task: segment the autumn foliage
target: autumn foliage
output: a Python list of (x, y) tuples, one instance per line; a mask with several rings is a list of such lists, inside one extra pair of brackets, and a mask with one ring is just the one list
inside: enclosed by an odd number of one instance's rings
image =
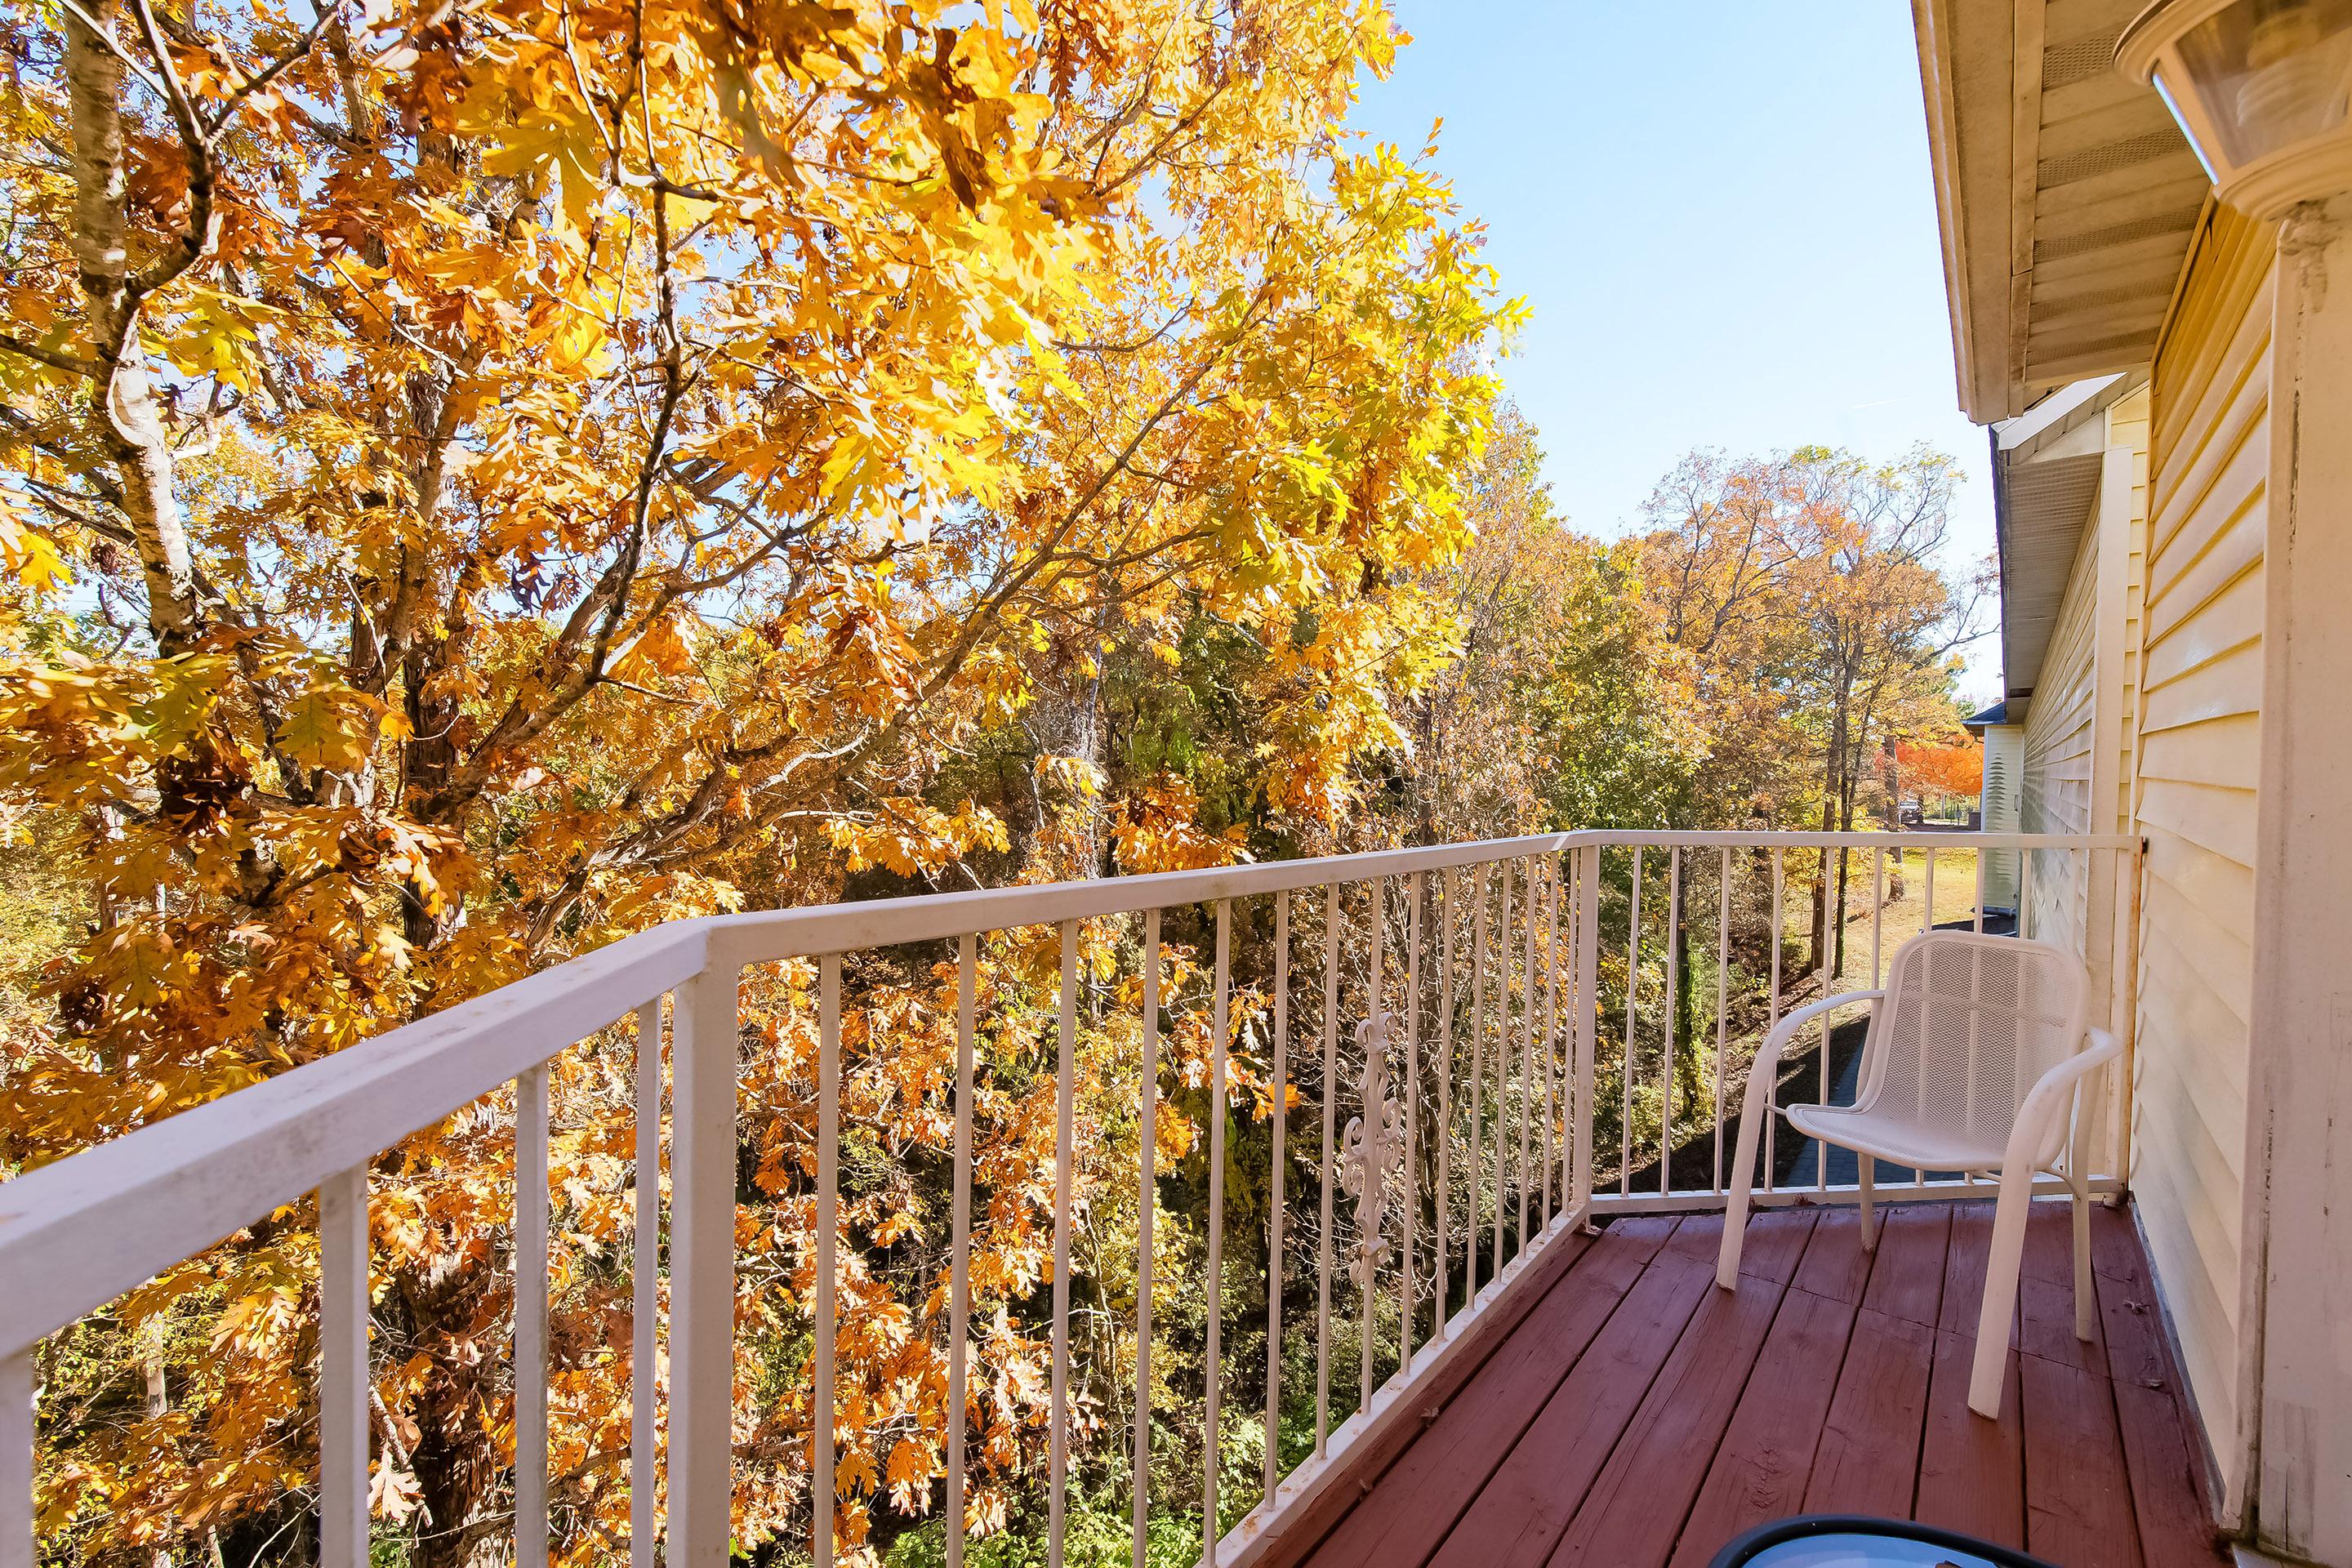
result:
[(1980, 793), (1983, 783), (1983, 748), (1972, 739), (1951, 744), (1920, 742), (1903, 744), (1897, 748), (1897, 765), (1907, 786), (1927, 795), (1944, 797), (1973, 797)]
[[(218, 1095), (660, 919), (925, 879), (1051, 876), (1230, 861), (1255, 826), (1327, 841), (1349, 816), (1355, 760), (1402, 737), (1394, 709), (1448, 646), (1445, 605), (1421, 585), (1465, 538), (1456, 475), (1477, 451), (1492, 392), (1481, 350), (1507, 321), (1465, 223), (1425, 168), (1335, 135), (1360, 69), (1383, 68), (1395, 39), (1378, 6), (1311, 0), (1201, 7), (467, 4), (188, 10), (94, 3), (10, 16), (5, 177), (18, 211), (4, 293), (8, 600), (0, 774), (17, 822), (82, 874), (89, 928), (45, 976), (62, 1026), (11, 1047), (4, 1157), (38, 1163)], [(289, 1211), (144, 1290), (60, 1352), (159, 1368), (157, 1409), (121, 1423), (76, 1419), (69, 1368), (44, 1401), (43, 1535), (80, 1555), (273, 1539), (307, 1476), (311, 1241)], [(487, 1103), (378, 1163), (379, 1515), (430, 1563), (492, 1551), (510, 1400), (499, 1358), (512, 1112)], [(566, 1553), (607, 1552), (626, 1496), (610, 1459), (625, 1417), (623, 1245), (633, 1214), (624, 1041), (595, 1041), (558, 1070), (557, 1447)], [(805, 1438), (808, 1397), (780, 1369), (806, 1308), (806, 1037), (783, 974), (750, 991), (746, 1116), (767, 1207), (747, 1215), (745, 1333), (779, 1371), (741, 1388), (751, 1447), (737, 1528), (748, 1546), (807, 1516), (782, 1456)], [(845, 1539), (858, 1542), (869, 1498), (921, 1514), (936, 1468), (937, 1367), (852, 1279), (844, 1354), (889, 1395), (851, 1417)], [(856, 1057), (850, 1117), (879, 1150), (938, 1142), (941, 1047), (926, 975), (868, 975), (854, 1037), (888, 1026), (892, 1049)], [(1035, 1444), (1034, 1346), (1002, 1316), (991, 1331), (981, 1479), (1018, 1476)], [(983, 1237), (982, 1309), (1024, 1299), (1040, 1270), (1034, 1202), (1006, 1195)], [(986, 1163), (1034, 1194), (1034, 1094), (1007, 1088), (988, 1102)], [(849, 1231), (903, 1276), (920, 1205), (884, 1184), (850, 1205)], [(1020, 946), (991, 956), (990, 989), (1027, 999), (1042, 976)], [(1251, 744), (1198, 742), (1203, 700), (1246, 713)]]

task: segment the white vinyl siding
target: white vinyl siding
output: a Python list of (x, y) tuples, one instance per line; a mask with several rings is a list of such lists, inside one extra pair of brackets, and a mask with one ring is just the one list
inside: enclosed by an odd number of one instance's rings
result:
[(2243, 1192), (2259, 715), (2261, 698), (2273, 234), (2221, 208), (2200, 245), (2154, 374), (2149, 540), (2136, 705), (2139, 708), (2136, 815), (2148, 847), (2144, 878), (2132, 1182), (2190, 1388), (2231, 1491), (2237, 1488)]
[[(2112, 821), (2095, 826), (2092, 794), (2096, 731), (2099, 510), (2095, 505), (2071, 572), (2059, 618), (2043, 659), (2024, 731), (2020, 825), (2024, 832), (2076, 835), (2114, 830)], [(2021, 930), (2087, 958), (2088, 857), (2061, 850), (2033, 852)]]

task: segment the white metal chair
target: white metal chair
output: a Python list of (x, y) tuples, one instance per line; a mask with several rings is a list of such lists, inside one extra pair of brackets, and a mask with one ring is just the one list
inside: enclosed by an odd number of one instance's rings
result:
[[(2028, 1209), (2037, 1171), (2063, 1175), (2072, 1191), (2077, 1335), (2093, 1337), (2095, 1305), (2090, 1276), (2086, 1174), (2081, 1148), (2082, 1082), (2119, 1053), (2118, 1042), (2104, 1030), (2084, 1028), (2085, 975), (2081, 962), (2061, 948), (2021, 938), (1933, 931), (1907, 942), (1895, 954), (1885, 990), (1841, 994), (1790, 1013), (1769, 1034), (1748, 1079), (1740, 1121), (1718, 1268), (1718, 1285), (1735, 1287), (1760, 1134), (1766, 1115), (1777, 1111), (1801, 1134), (1856, 1153), (1864, 1247), (1874, 1250), (1874, 1163), (1881, 1159), (1915, 1169), (1997, 1174), (1999, 1194), (1968, 1403), (1982, 1416), (1998, 1416)], [(1872, 1005), (1853, 1106), (1772, 1105), (1779, 1057), (1805, 1025), (1839, 1007), (1862, 1002)]]

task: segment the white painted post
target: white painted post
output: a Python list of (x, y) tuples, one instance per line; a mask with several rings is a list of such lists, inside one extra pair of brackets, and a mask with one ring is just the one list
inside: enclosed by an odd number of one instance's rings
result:
[(1070, 1264), (1074, 1207), (1074, 1111), (1078, 921), (1064, 921), (1061, 924), (1061, 970), (1056, 1106), (1056, 1159), (1055, 1194), (1054, 1271), (1052, 1289), (1052, 1371), (1049, 1445), (1049, 1568), (1062, 1568), (1065, 1558), (1068, 1452)]
[(1419, 1014), (1422, 994), (1423, 875), (1416, 872), (1406, 877), (1408, 948), (1405, 1016), (1406, 1089), (1401, 1261), (1399, 1375), (1411, 1366), (1413, 1344), (1419, 1177), (1418, 1150), (1421, 1078), (1419, 1048)]
[[(1727, 1037), (1727, 983), (1733, 866), (1733, 853), (1727, 847), (1720, 851), (1718, 951), (1717, 955), (1717, 992), (1716, 1002), (1716, 1039), (1713, 1080), (1713, 1190), (1718, 1193), (1724, 1191), (1723, 1135), (1725, 1110), (1725, 1075)], [(1876, 961), (1874, 942), (1874, 969)]]
[(1318, 1240), (1318, 1317), (1316, 1343), (1317, 1382), (1316, 1457), (1321, 1458), (1327, 1452), (1329, 1403), (1328, 1345), (1334, 1201), (1334, 1152), (1337, 1083), (1336, 1058), (1339, 980), (1340, 888), (1335, 882), (1326, 889), (1321, 1107), (1320, 1202)]
[(965, 1458), (968, 1419), (967, 1373), (970, 1302), (970, 1247), (975, 1080), (976, 984), (976, 936), (966, 933), (958, 942), (958, 1031), (951, 1223), (950, 1295), (949, 1338), (949, 1395), (946, 1413), (947, 1568), (962, 1568), (967, 1526)]
[(1499, 972), (1497, 978), (1495, 1042), (1496, 1092), (1493, 1103), (1495, 1137), (1494, 1160), (1494, 1203), (1490, 1279), (1500, 1276), (1503, 1265), (1507, 1171), (1508, 1111), (1506, 1105), (1509, 1084), (1511, 946), (1509, 927), (1513, 882), (1511, 863), (1506, 859), (1499, 866), (1498, 921), (1494, 936)]
[[(1771, 896), (1768, 1028), (1777, 1026), (1781, 1015), (1782, 993), (1782, 947), (1785, 935), (1785, 863), (1782, 850), (1777, 846), (1770, 850)], [(1768, 1084), (1763, 1127), (1763, 1152), (1764, 1189), (1770, 1192), (1777, 1184), (1777, 1117), (1772, 1111), (1777, 1103), (1777, 1081)]]
[[(1279, 1425), (1285, 1184), (1286, 1159), (1287, 1088), (1286, 1044), (1289, 1028), (1289, 893), (1275, 894), (1275, 993), (1271, 1074), (1270, 1155), (1268, 1225), (1267, 1335), (1262, 1492), (1268, 1500), (1275, 1496), (1279, 1480)], [(1147, 999), (1157, 995), (1157, 929), (1155, 913), (1146, 987)], [(1136, 1568), (1142, 1568), (1144, 1545), (1139, 1512)], [(1142, 1498), (1145, 1478), (1139, 1468), (1136, 1479), (1137, 1497)], [(1148, 1121), (1145, 1135), (1147, 1169), (1150, 1157), (1150, 1131)], [(1151, 1048), (1147, 1032), (1147, 1061)]]
[(543, 1063), (516, 1079), (517, 1099), (514, 1213), (514, 1289), (512, 1354), (516, 1438), (514, 1533), (517, 1568), (540, 1568), (546, 1563), (548, 1543), (548, 1473), (547, 1351), (550, 1202), (549, 1179), (549, 1068)]
[(1215, 908), (1214, 966), (1213, 1003), (1209, 1169), (1210, 1191), (1205, 1274), (1208, 1298), (1203, 1443), (1203, 1568), (1216, 1568), (1219, 1527), (1217, 1493), (1222, 1371), (1222, 1252), (1226, 1132), (1226, 1068), (1229, 1023), (1230, 954), (1230, 902), (1220, 900)]
[(368, 1165), (363, 1162), (322, 1183), (318, 1194), (321, 1276), (320, 1428), (321, 1568), (367, 1568), (369, 1558), (369, 1300)]
[(21, 1519), (0, 1531), (0, 1568), (35, 1568), (37, 1551), (33, 1527), (33, 1471), (36, 1437), (34, 1352), (27, 1350), (0, 1359), (0, 1519)]
[(820, 959), (817, 1143), (817, 1193), (814, 1209), (814, 1291), (811, 1393), (812, 1453), (811, 1458), (812, 1560), (817, 1568), (828, 1568), (834, 1559), (837, 1489), (835, 1422), (836, 1393), (838, 1167), (841, 1037), (840, 1005), (841, 956), (833, 953)]
[(1600, 846), (1591, 844), (1579, 852), (1574, 962), (1576, 965), (1574, 1044), (1575, 1054), (1573, 1107), (1577, 1132), (1570, 1205), (1581, 1210), (1591, 1204), (1593, 1182), (1593, 1119), (1598, 984)]
[(2260, 1321), (2256, 1385), (2241, 1393), (2259, 1412), (2254, 1518), (2264, 1549), (2313, 1563), (2352, 1563), (2352, 1373), (2341, 1282), (2352, 1269), (2352, 1161), (2344, 1157), (2352, 1107), (2352, 971), (2345, 964), (2345, 889), (2352, 883), (2352, 816), (2344, 809), (2352, 767), (2352, 727), (2344, 723), (2344, 693), (2352, 688), (2352, 619), (2344, 613), (2345, 586), (2352, 581), (2352, 194), (2295, 207), (2281, 224), (2272, 345), (2260, 768), (2255, 851), (2251, 1084), (2244, 1235)]
[(1660, 1195), (1666, 1195), (1671, 1191), (1675, 1104), (1675, 1035), (1680, 1000), (1679, 970), (1683, 891), (1682, 887), (1682, 849), (1676, 846), (1669, 855), (1665, 1000), (1661, 1065)]
[(1531, 1142), (1536, 1108), (1535, 1085), (1538, 997), (1537, 936), (1540, 901), (1536, 862), (1531, 858), (1526, 865), (1522, 877), (1523, 953), (1521, 970), (1522, 989), (1517, 1236), (1514, 1245), (1515, 1255), (1525, 1251), (1528, 1240), (1529, 1185), (1535, 1157)]
[[(1136, 1396), (1131, 1463), (1132, 1532), (1132, 1568), (1145, 1568), (1148, 1557), (1149, 1475), (1154, 1230), (1156, 1226), (1156, 1181), (1155, 1177), (1158, 1051), (1160, 1001), (1160, 910), (1151, 910), (1145, 916), (1139, 1194), (1139, 1209), (1137, 1302)], [(1286, 906), (1287, 894), (1277, 894), (1277, 900)]]
[(1454, 870), (1437, 871), (1437, 913), (1442, 935), (1436, 1001), (1438, 1037), (1435, 1051), (1438, 1094), (1437, 1126), (1437, 1166), (1435, 1184), (1433, 1339), (1444, 1338), (1449, 1326), (1446, 1307), (1450, 1280), (1450, 1217), (1453, 1126), (1452, 1088), (1454, 1065), (1453, 1024), (1454, 1006), (1454, 916), (1453, 905)]
[(1643, 882), (1643, 848), (1637, 845), (1632, 850), (1632, 871), (1627, 943), (1624, 1044), (1621, 1075), (1622, 1093), (1619, 1194), (1631, 1194), (1633, 1092), (1634, 1075)]
[(733, 1359), (735, 1183), (737, 1151), (737, 977), (732, 972), (704, 972), (675, 993), (672, 1073), (672, 1214), (667, 1563), (670, 1568), (726, 1568), (731, 1534), (731, 1415)]
[(633, 1273), (630, 1568), (656, 1568), (658, 1525), (659, 1261), (661, 1204), (662, 1020), (664, 998), (656, 997), (638, 1011), (635, 1058), (635, 1198)]

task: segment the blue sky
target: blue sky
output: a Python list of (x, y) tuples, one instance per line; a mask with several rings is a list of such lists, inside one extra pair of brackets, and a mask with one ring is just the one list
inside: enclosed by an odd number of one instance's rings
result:
[[(1967, 560), (1993, 549), (1985, 435), (1958, 413), (1917, 68), (1907, 7), (1887, 0), (1391, 0), (1412, 40), (1390, 80), (1368, 82), (1351, 125), (1413, 151), (1442, 115), (1438, 165), (1489, 231), (1487, 258), (1534, 313), (1503, 371), (1516, 401), (1541, 431), (1554, 497), (1579, 528), (1612, 536), (1633, 523), (1653, 484), (1694, 445), (1748, 455), (1816, 442), (1888, 458), (1923, 439), (1960, 458), (1965, 472), (1954, 543)], [(1987, 695), (1997, 688), (1996, 638), (1976, 642), (1966, 690)]]

